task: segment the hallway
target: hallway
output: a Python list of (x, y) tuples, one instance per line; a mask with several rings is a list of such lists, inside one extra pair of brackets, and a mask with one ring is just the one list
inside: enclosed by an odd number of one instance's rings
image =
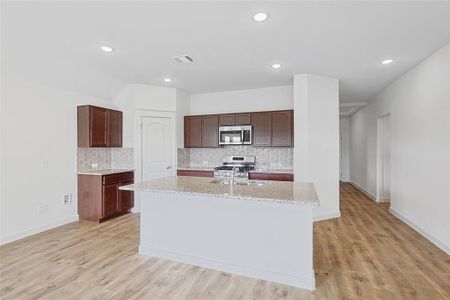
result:
[(341, 183), (340, 196), (341, 218), (315, 223), (314, 232), (314, 261), (316, 276), (316, 293), (329, 299), (450, 299), (450, 257), (418, 233), (388, 212), (389, 203), (376, 203), (370, 199), (349, 183)]
[(388, 212), (385, 204), (376, 204), (350, 184), (341, 183), (341, 218), (318, 222), (314, 225), (314, 259), (317, 290), (313, 293), (299, 289), (265, 281), (243, 277), (159, 259), (139, 256), (137, 252), (139, 229), (139, 214), (129, 214), (101, 224), (79, 221), (15, 242), (0, 247), (1, 268), (0, 294), (2, 299), (225, 299), (424, 299), (448, 299), (450, 295), (450, 257)]

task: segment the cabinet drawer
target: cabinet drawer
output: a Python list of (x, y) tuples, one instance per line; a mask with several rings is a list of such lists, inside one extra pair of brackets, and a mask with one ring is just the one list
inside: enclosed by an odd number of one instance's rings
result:
[(126, 172), (122, 173), (118, 173), (114, 174), (106, 175), (103, 176), (103, 184), (105, 185), (119, 182), (124, 181), (129, 181), (134, 180), (134, 172)]
[(177, 170), (177, 176), (184, 176), (203, 177), (214, 177), (214, 172), (212, 171), (194, 170)]
[(293, 174), (291, 173), (274, 173), (256, 172), (250, 172), (249, 177), (249, 179), (260, 180), (264, 180), (283, 181), (293, 181)]

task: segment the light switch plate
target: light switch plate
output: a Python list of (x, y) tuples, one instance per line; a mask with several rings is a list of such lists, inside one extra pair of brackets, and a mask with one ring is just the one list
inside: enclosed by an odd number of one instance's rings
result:
[(43, 168), (47, 168), (48, 166), (48, 160), (43, 159), (43, 161), (42, 159), (40, 164), (42, 169)]

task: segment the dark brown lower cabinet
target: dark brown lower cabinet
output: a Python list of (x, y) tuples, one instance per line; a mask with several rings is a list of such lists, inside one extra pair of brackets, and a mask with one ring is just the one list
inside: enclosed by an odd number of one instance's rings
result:
[(118, 213), (118, 195), (119, 191), (118, 188), (118, 184), (111, 184), (107, 185), (103, 185), (103, 211), (102, 217), (104, 218), (112, 216)]
[(256, 180), (265, 180), (284, 181), (293, 181), (294, 178), (292, 173), (275, 173), (257, 172), (250, 172), (249, 175), (249, 179)]
[[(119, 211), (125, 211), (129, 210), (134, 207), (134, 196), (133, 192), (127, 191), (119, 190), (119, 202), (118, 200), (119, 206)], [(129, 180), (131, 181), (127, 181), (121, 182), (119, 186), (129, 185), (134, 183), (134, 180)]]
[(80, 219), (88, 220), (97, 222), (101, 222), (116, 216), (129, 212), (134, 205), (134, 195), (132, 191), (125, 191), (119, 190), (120, 186), (131, 184), (134, 182), (134, 172), (125, 172), (106, 175), (78, 175), (78, 212)]
[(177, 176), (184, 176), (203, 177), (214, 177), (214, 173), (213, 171), (199, 170), (177, 170)]

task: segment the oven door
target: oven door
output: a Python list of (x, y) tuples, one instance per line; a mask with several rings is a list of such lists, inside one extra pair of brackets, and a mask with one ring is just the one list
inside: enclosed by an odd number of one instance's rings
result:
[(243, 131), (241, 128), (237, 127), (219, 127), (219, 145), (242, 145), (243, 143)]

